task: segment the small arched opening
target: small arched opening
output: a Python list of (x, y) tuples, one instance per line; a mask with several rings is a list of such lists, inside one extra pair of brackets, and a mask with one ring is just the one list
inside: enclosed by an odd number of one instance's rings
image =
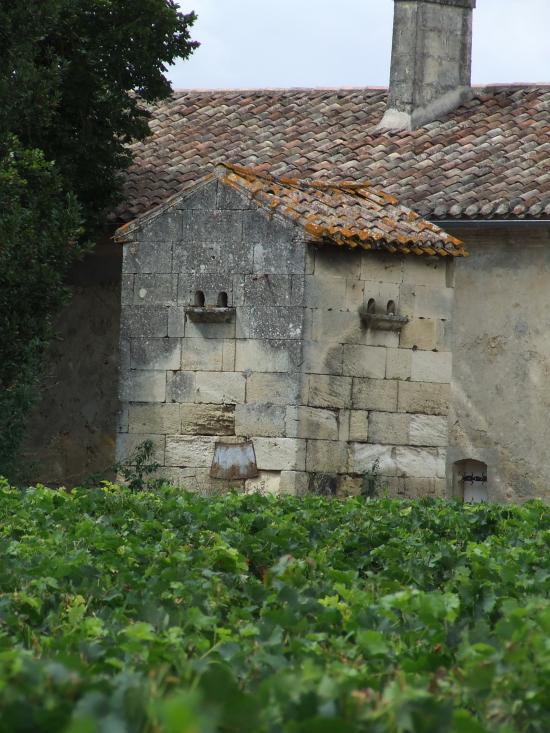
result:
[(458, 461), (454, 464), (454, 481), (457, 495), (465, 502), (470, 503), (488, 502), (487, 464), (483, 462), (475, 460), (466, 459)]
[(218, 294), (217, 301), (217, 306), (220, 307), (227, 308), (228, 306), (228, 293), (223, 291)]
[(394, 300), (389, 300), (387, 304), (387, 308), (386, 311), (387, 315), (396, 315), (396, 305)]
[(375, 314), (376, 312), (376, 302), (374, 298), (370, 298), (368, 301), (367, 306), (367, 313), (370, 314)]
[(203, 291), (199, 290), (198, 289), (195, 293), (194, 298), (194, 306), (199, 307), (204, 307), (205, 305), (205, 296)]

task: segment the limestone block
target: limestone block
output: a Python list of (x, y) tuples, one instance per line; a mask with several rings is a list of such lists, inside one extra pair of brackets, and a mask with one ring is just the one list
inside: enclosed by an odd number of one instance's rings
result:
[(399, 382), (398, 409), (401, 412), (418, 413), (432, 415), (448, 415), (450, 387), (448, 384), (431, 383)]
[(265, 244), (273, 247), (277, 251), (279, 246), (283, 246), (292, 241), (296, 235), (296, 227), (286, 220), (280, 217), (271, 217), (265, 212), (254, 206), (252, 210), (243, 213), (243, 241), (255, 244)]
[(216, 210), (203, 211), (194, 210), (183, 212), (183, 240), (187, 242), (191, 241), (226, 244), (243, 241), (243, 217), (241, 212), (228, 210), (224, 211)]
[(337, 497), (342, 497), (359, 496), (362, 491), (363, 480), (360, 478), (348, 475), (343, 475), (338, 477), (337, 492)]
[(190, 210), (213, 210), (217, 208), (225, 208), (217, 206), (218, 180), (213, 180), (197, 189), (195, 188), (177, 204), (177, 209)]
[(306, 446), (306, 441), (301, 439), (293, 438), (277, 438), (259, 437), (254, 439), (254, 445), (258, 469), (263, 470), (272, 470), (305, 471)]
[(166, 436), (166, 442), (165, 465), (170, 466), (193, 467), (210, 467), (212, 462), (214, 450), (215, 438), (206, 436), (196, 436), (179, 435), (175, 436)]
[(129, 430), (129, 410), (128, 405), (121, 405), (117, 413), (117, 433), (127, 433)]
[(280, 478), (279, 491), (281, 495), (303, 496), (307, 494), (309, 485), (309, 476), (306, 472), (288, 471), (282, 471), (280, 474)]
[(289, 406), (286, 410), (286, 435), (289, 437), (311, 438), (325, 440), (338, 440), (339, 426), (336, 412), (324, 409), (301, 406)]
[(209, 469), (203, 468), (196, 468), (195, 489), (198, 494), (205, 497), (213, 497), (220, 496), (230, 491), (235, 490), (240, 492), (244, 491), (244, 480), (239, 480), (235, 479), (229, 480), (224, 480), (210, 477)]
[(215, 435), (220, 436), (233, 435), (235, 431), (234, 405), (188, 404), (183, 404), (176, 406), (180, 409), (181, 423), (181, 428), (178, 432), (185, 434), (196, 435)]
[(454, 292), (453, 288), (432, 288), (415, 285), (414, 289), (415, 295), (415, 313), (416, 317), (451, 320), (452, 314)]
[(234, 339), (227, 339), (223, 341), (222, 367), (223, 371), (235, 371), (236, 351), (236, 343)]
[(286, 407), (260, 403), (253, 403), (244, 405), (237, 405), (235, 409), (235, 431), (238, 435), (247, 436), (281, 437), (285, 435), (285, 427)]
[(216, 339), (187, 338), (183, 340), (181, 358), (181, 369), (189, 371), (221, 371), (223, 368), (223, 360), (224, 340)]
[(224, 266), (224, 247), (218, 242), (198, 242), (186, 240), (174, 243), (173, 247), (172, 270), (175, 273), (185, 274), (198, 273), (223, 273), (228, 272), (227, 266)]
[(404, 283), (400, 286), (399, 307), (399, 312), (401, 316), (406, 316), (410, 319), (414, 319), (416, 317), (416, 289), (415, 285), (408, 283)]
[(307, 449), (306, 470), (310, 472), (323, 473), (346, 473), (348, 466), (348, 448), (347, 444), (339, 441), (315, 440), (307, 440)]
[(302, 341), (292, 341), (281, 339), (270, 340), (254, 339), (237, 339), (236, 344), (235, 367), (236, 371), (279, 372), (291, 372), (296, 370), (301, 363)]
[(182, 233), (182, 216), (180, 211), (176, 209), (169, 209), (149, 219), (137, 233), (136, 238), (145, 241), (163, 242), (170, 241), (175, 241), (181, 239)]
[(119, 374), (123, 374), (123, 372), (130, 370), (131, 358), (131, 339), (127, 338), (121, 338), (119, 342), (119, 357), (118, 362), (119, 370)]
[[(305, 270), (305, 247), (303, 243), (299, 241), (293, 241), (286, 238), (275, 243), (270, 244), (264, 241), (253, 245), (253, 272), (260, 274), (273, 274), (277, 273), (282, 274), (302, 274)], [(245, 239), (248, 243), (251, 240)]]
[(245, 493), (258, 493), (262, 495), (277, 495), (280, 493), (281, 473), (277, 471), (272, 472), (266, 471), (260, 471), (258, 476), (254, 478), (245, 481)]
[(374, 466), (378, 461), (378, 473), (387, 476), (392, 476), (396, 475), (396, 467), (392, 452), (396, 449), (391, 446), (360, 443), (353, 442), (349, 444), (349, 472), (353, 474), (364, 474), (373, 470)]
[(369, 252), (364, 254), (362, 259), (361, 276), (362, 280), (386, 283), (401, 283), (403, 278), (403, 259), (394, 255), (381, 253), (371, 253)]
[(237, 307), (237, 325), (236, 332), (237, 338), (252, 339), (302, 339), (303, 330), (304, 310), (300, 307), (276, 307), (264, 305), (257, 305)]
[(448, 422), (446, 417), (435, 416), (431, 415), (412, 415), (410, 425), (410, 433), (409, 444), (416, 446), (429, 446), (446, 447), (448, 444)]
[(140, 274), (135, 276), (133, 299), (134, 304), (176, 305), (177, 298), (178, 276), (171, 274)]
[(371, 412), (369, 415), (369, 434), (368, 439), (369, 443), (400, 445), (406, 445), (409, 441), (410, 415), (403, 413), (377, 412)]
[[(297, 306), (304, 306), (305, 296), (305, 279), (303, 274), (293, 274), (291, 277), (291, 304)], [(307, 255), (306, 257), (306, 274), (311, 274), (308, 269), (309, 265)]]
[(221, 372), (197, 372), (195, 384), (195, 402), (204, 403), (227, 404), (243, 403), (245, 400), (245, 393), (246, 381), (245, 376), (239, 373)]
[(346, 278), (345, 309), (355, 313), (363, 303), (364, 297), (364, 292), (365, 284), (362, 280), (354, 278)]
[(412, 363), (412, 351), (406, 349), (388, 348), (386, 351), (386, 379), (393, 380), (409, 380), (411, 375)]
[(446, 277), (447, 265), (446, 258), (436, 257), (404, 257), (403, 282), (418, 286), (426, 286), (434, 288), (446, 288)]
[(397, 283), (381, 282), (375, 282), (369, 281), (365, 282), (364, 293), (364, 303), (367, 304), (369, 300), (374, 299), (377, 313), (386, 314), (388, 303), (392, 300), (399, 309), (400, 287)]
[(158, 371), (141, 370), (122, 373), (120, 381), (120, 400), (130, 402), (164, 402), (166, 395), (166, 373), (163, 371)]
[(350, 439), (350, 415), (351, 411), (349, 410), (339, 409), (341, 410), (337, 410), (338, 434), (338, 440), (345, 442), (348, 442)]
[(205, 304), (213, 306), (217, 305), (218, 301), (218, 297), (221, 292), (225, 292), (228, 297), (228, 305), (233, 307), (233, 292), (234, 278), (229, 272), (215, 273), (205, 273), (200, 272), (184, 273), (179, 275), (178, 302), (181, 305), (194, 305), (196, 293), (201, 290), (205, 297)]
[(342, 344), (308, 341), (304, 343), (303, 356), (303, 369), (305, 373), (323, 374), (342, 375), (343, 352), (343, 348)]
[(168, 370), (179, 368), (181, 355), (180, 339), (162, 338), (157, 338), (153, 339), (131, 339), (131, 369)]
[(196, 469), (192, 468), (185, 468), (169, 467), (163, 466), (156, 471), (152, 476), (153, 479), (162, 481), (170, 486), (183, 489), (187, 491), (196, 491)]
[(352, 392), (352, 407), (359, 410), (396, 411), (397, 407), (398, 385), (397, 381), (371, 379), (365, 378), (354, 378)]
[(186, 315), (185, 328), (185, 336), (189, 338), (208, 339), (231, 339), (235, 338), (236, 330), (236, 324), (234, 316), (229, 322), (197, 322), (192, 320)]
[(361, 321), (357, 312), (344, 311), (340, 310), (328, 310), (319, 308), (312, 310), (312, 329), (311, 340), (318, 342), (333, 342), (345, 344), (358, 344), (365, 343), (367, 335), (367, 330), (362, 327)]
[(362, 252), (331, 247), (319, 247), (314, 248), (314, 275), (322, 277), (360, 278), (361, 268)]
[(440, 322), (432, 319), (414, 319), (404, 326), (401, 332), (399, 344), (401, 348), (408, 349), (416, 348), (415, 349), (431, 351), (439, 347)]
[(185, 337), (185, 325), (186, 321), (185, 314), (185, 307), (168, 307), (168, 337)]
[(129, 305), (133, 304), (134, 298), (134, 286), (135, 274), (122, 274), (121, 279), (121, 305)]
[(390, 348), (397, 348), (399, 345), (399, 333), (397, 332), (388, 331), (373, 329), (365, 329), (366, 333), (365, 343), (369, 346), (374, 346)]
[(436, 448), (395, 447), (395, 462), (397, 475), (424, 478), (445, 478), (445, 461), (446, 453), (445, 449)]
[(188, 403), (194, 401), (195, 387), (195, 374), (190, 372), (173, 371), (175, 372), (167, 372), (166, 379), (166, 402)]
[(350, 407), (351, 401), (351, 389), (352, 381), (350, 377), (327, 375), (309, 375), (308, 379), (309, 383), (308, 404), (314, 407), (345, 408)]
[(133, 433), (126, 433), (117, 435), (116, 456), (117, 463), (125, 463), (132, 465), (134, 461), (135, 454), (146, 441), (151, 441), (153, 448), (151, 460), (163, 465), (165, 461), (165, 436), (149, 433), (131, 434)]
[(121, 311), (121, 336), (125, 337), (148, 338), (160, 338), (168, 335), (168, 310), (166, 307), (157, 305), (133, 305), (131, 306), (122, 306)]
[(261, 402), (277, 405), (292, 405), (300, 402), (301, 386), (302, 375), (297, 373), (293, 374), (284, 374), (264, 373), (258, 372), (250, 375), (247, 380), (246, 393), (246, 399), (247, 403)]
[(419, 382), (446, 383), (450, 383), (452, 376), (452, 352), (447, 352), (415, 351), (412, 355), (411, 380)]
[(351, 344), (345, 344), (343, 354), (343, 374), (351, 376), (384, 379), (386, 370), (386, 352), (384, 348)]
[(319, 308), (328, 309), (332, 308), (346, 310), (346, 279), (344, 278), (322, 276), (318, 275), (305, 275), (305, 306), (311, 308)]
[[(369, 414), (367, 411), (359, 410), (351, 410), (350, 415), (349, 440), (355, 442), (367, 442), (369, 433), (369, 423), (368, 418)], [(377, 413), (380, 414), (387, 414), (385, 413)]]
[(252, 202), (251, 198), (236, 190), (231, 187), (220, 182), (218, 186), (217, 199), (217, 204), (216, 208), (223, 210), (245, 210), (255, 208), (255, 204)]
[[(294, 276), (283, 274), (275, 274), (261, 273), (263, 274), (245, 275), (243, 281), (243, 305), (256, 305), (287, 306), (301, 305), (301, 302), (294, 303), (292, 281)], [(300, 296), (298, 291), (297, 295)]]
[(181, 425), (179, 405), (175, 404), (159, 403), (161, 404), (130, 404), (129, 409), (129, 433), (179, 434)]
[(123, 262), (122, 269), (123, 273), (170, 273), (172, 270), (172, 243), (167, 241), (155, 242), (141, 241), (143, 242), (134, 242), (124, 245), (123, 250)]

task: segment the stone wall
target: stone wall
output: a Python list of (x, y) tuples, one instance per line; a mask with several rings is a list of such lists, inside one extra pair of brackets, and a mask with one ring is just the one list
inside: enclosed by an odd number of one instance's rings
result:
[[(452, 304), (452, 287), (448, 287), (447, 262), (441, 259), (402, 258), (305, 244), (299, 228), (267, 216), (248, 200), (216, 180), (145, 224), (124, 247), (121, 340), (121, 400), (123, 406), (118, 443), (121, 460), (147, 438), (153, 441), (161, 475), (177, 484), (208, 493), (225, 489), (228, 483), (209, 477), (215, 443), (253, 440), (259, 477), (230, 483), (247, 490), (302, 493), (310, 490), (333, 493), (358, 492), (362, 477), (379, 458), (382, 481), (395, 493), (443, 493), (447, 437), (447, 411), (451, 364), (447, 330)], [(358, 306), (373, 297), (384, 311), (390, 299), (411, 319), (400, 334), (368, 331), (359, 319)], [(188, 312), (200, 290), (207, 305), (215, 305), (222, 291), (234, 311), (227, 322), (196, 322)]]

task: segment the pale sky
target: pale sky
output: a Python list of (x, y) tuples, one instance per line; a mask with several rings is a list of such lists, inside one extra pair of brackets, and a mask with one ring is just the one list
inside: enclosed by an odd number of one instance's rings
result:
[[(168, 73), (174, 88), (211, 88), (388, 86), (391, 49), (393, 0), (181, 0), (180, 5), (184, 13), (193, 10), (199, 15), (191, 36), (203, 44), (188, 61), (177, 63)], [(474, 19), (473, 84), (531, 82), (550, 83), (550, 0), (478, 0)]]

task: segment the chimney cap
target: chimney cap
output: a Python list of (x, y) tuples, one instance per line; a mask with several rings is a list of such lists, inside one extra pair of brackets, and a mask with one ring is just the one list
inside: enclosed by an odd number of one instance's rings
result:
[[(477, 0), (414, 0), (417, 2), (422, 2), (430, 4), (434, 4), (443, 5), (454, 7), (459, 7), (471, 9), (475, 9)], [(413, 0), (394, 0), (394, 2), (410, 2)]]

